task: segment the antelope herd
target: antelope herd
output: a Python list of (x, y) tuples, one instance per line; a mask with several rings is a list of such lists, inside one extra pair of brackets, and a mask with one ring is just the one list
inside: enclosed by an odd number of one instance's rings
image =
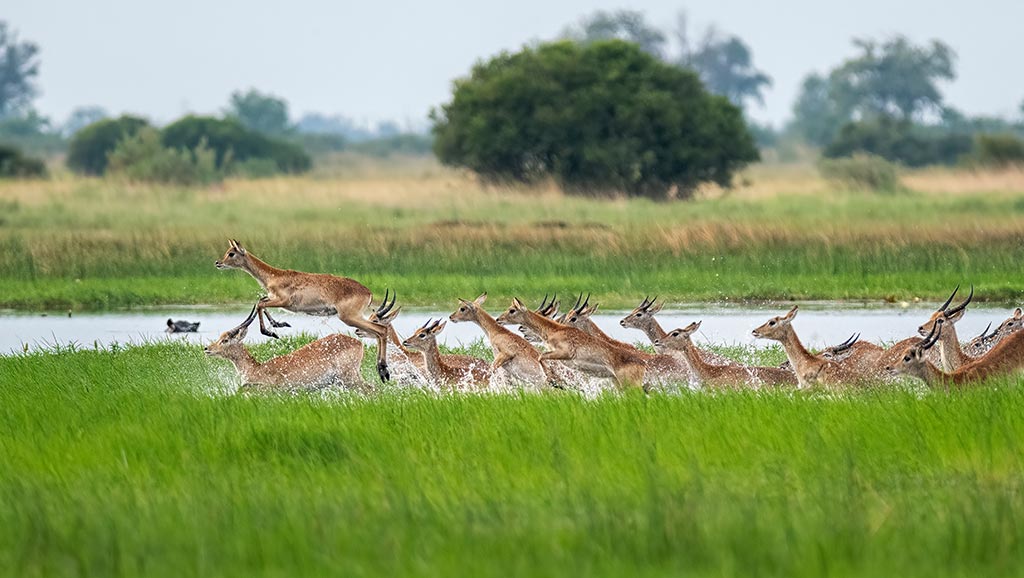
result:
[[(954, 328), (973, 299), (974, 289), (959, 305), (951, 305), (960, 287), (918, 328), (918, 334), (886, 347), (861, 340), (858, 335), (815, 354), (802, 344), (793, 325), (798, 306), (752, 330), (753, 337), (780, 342), (788, 361), (777, 367), (749, 366), (698, 347), (690, 338), (700, 327), (700, 321), (666, 332), (655, 318), (663, 305), (648, 297), (620, 321), (621, 327), (641, 330), (652, 343), (654, 354), (610, 337), (590, 318), (598, 306), (580, 296), (569, 310), (559, 315), (560, 301), (546, 297), (535, 311), (517, 298), (495, 318), (483, 309), (487, 293), (471, 301), (460, 299), (456, 310), (446, 319), (430, 320), (404, 340), (391, 325), (401, 309), (389, 291), (377, 308), (366, 315), (372, 300), (370, 290), (353, 279), (274, 268), (253, 255), (234, 239), (216, 266), (220, 269), (240, 269), (250, 274), (266, 293), (240, 325), (222, 334), (205, 352), (231, 361), (248, 389), (289, 389), (337, 386), (366, 393), (375, 389), (362, 378), (363, 342), (337, 333), (260, 364), (242, 344), (249, 326), (258, 318), (262, 334), (278, 338), (273, 329), (289, 326), (273, 319), (267, 309), (276, 308), (318, 316), (335, 316), (356, 329), (357, 336), (377, 340), (376, 369), (382, 383), (392, 380), (389, 363), (402, 366), (401, 380), (425, 382), (443, 390), (487, 390), (498, 376), (516, 388), (539, 390), (547, 388), (574, 389), (584, 377), (610, 381), (617, 389), (652, 389), (681, 385), (701, 389), (781, 388), (838, 390), (878, 386), (901, 374), (919, 378), (932, 388), (945, 389), (978, 383), (988, 378), (1019, 374), (1024, 368), (1024, 314), (1019, 308), (992, 332), (987, 329), (963, 346)], [(495, 355), (492, 362), (468, 355), (441, 354), (436, 341), (448, 323), (474, 322), (484, 334)], [(507, 325), (518, 325), (521, 335), (508, 330)]]

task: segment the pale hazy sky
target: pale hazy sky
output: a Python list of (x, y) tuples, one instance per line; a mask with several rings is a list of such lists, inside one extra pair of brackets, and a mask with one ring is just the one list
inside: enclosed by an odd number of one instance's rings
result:
[(42, 48), (39, 109), (60, 122), (78, 105), (99, 105), (114, 113), (134, 112), (164, 123), (186, 112), (217, 112), (235, 89), (253, 87), (282, 96), (290, 103), (293, 118), (307, 112), (340, 113), (358, 120), (406, 119), (421, 122), (429, 109), (449, 98), (451, 79), (466, 74), (475, 61), (532, 40), (554, 38), (566, 25), (595, 10), (626, 8), (644, 11), (651, 22), (673, 28), (679, 9), (687, 9), (693, 30), (712, 23), (743, 38), (752, 48), (756, 65), (775, 79), (764, 108), (753, 108), (753, 117), (778, 123), (787, 118), (801, 78), (811, 70), (823, 71), (854, 52), (849, 41), (854, 37), (902, 33), (917, 41), (940, 38), (957, 50), (959, 78), (945, 90), (949, 102), (969, 113), (1015, 115), (1024, 93), (1020, 56), (1024, 49), (1024, 0), (976, 0), (972, 2), (913, 0), (691, 0), (687, 2), (591, 0), (552, 0), (474, 1), (440, 0), (362, 2), (298, 0), (288, 2), (195, 0), (164, 2), (140, 0), (6, 0), (0, 17)]

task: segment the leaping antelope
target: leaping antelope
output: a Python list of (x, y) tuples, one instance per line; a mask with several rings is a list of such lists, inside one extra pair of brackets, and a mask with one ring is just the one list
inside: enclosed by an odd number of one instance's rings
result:
[(645, 383), (646, 365), (643, 359), (636, 351), (613, 345), (573, 327), (562, 325), (527, 308), (518, 298), (514, 298), (511, 305), (496, 319), (497, 323), (525, 325), (543, 339), (548, 349), (539, 355), (541, 360), (556, 360), (565, 361), (585, 373), (599, 377), (611, 377), (619, 388), (644, 387)]
[(435, 337), (442, 332), (446, 323), (440, 320), (435, 321), (430, 319), (412, 335), (403, 342), (404, 346), (422, 353), (426, 364), (426, 375), (439, 386), (449, 388), (470, 385), (484, 389), (489, 383), (491, 373), (486, 361), (467, 355), (441, 355)]
[(251, 275), (267, 294), (257, 305), (257, 315), (259, 319), (261, 333), (277, 339), (276, 333), (265, 328), (264, 317), (275, 327), (288, 326), (272, 319), (265, 309), (276, 308), (318, 316), (336, 316), (349, 326), (366, 331), (377, 339), (377, 372), (383, 382), (389, 381), (390, 377), (386, 359), (387, 341), (387, 328), (364, 318), (364, 311), (371, 302), (372, 294), (365, 286), (350, 278), (280, 269), (271, 266), (252, 255), (233, 238), (228, 249), (221, 260), (214, 262), (218, 269), (240, 269)]
[(791, 324), (797, 313), (799, 306), (794, 306), (786, 315), (775, 317), (753, 331), (754, 337), (780, 341), (795, 372), (800, 388), (806, 388), (820, 384), (827, 387), (838, 387), (862, 382), (865, 376), (852, 368), (811, 354), (802, 344)]
[(776, 367), (765, 367), (733, 365), (715, 365), (705, 362), (691, 339), (691, 335), (699, 329), (701, 321), (689, 324), (686, 328), (675, 329), (664, 338), (656, 341), (656, 347), (682, 351), (702, 386), (706, 387), (725, 388), (747, 385), (752, 387), (797, 385), (797, 379), (793, 372)]
[(486, 291), (473, 301), (461, 299), (458, 309), (448, 317), (453, 322), (474, 322), (484, 331), (494, 353), (494, 359), (491, 365), (492, 374), (500, 369), (504, 369), (513, 380), (535, 387), (558, 381), (541, 362), (541, 354), (522, 337), (513, 333), (501, 325), (482, 308), (487, 296)]
[(255, 359), (242, 343), (249, 327), (258, 315), (258, 309), (255, 305), (248, 317), (238, 326), (224, 333), (215, 341), (203, 349), (206, 354), (227, 359), (233, 363), (244, 384), (248, 386), (279, 388), (313, 388), (337, 385), (367, 393), (372, 392), (372, 387), (364, 381), (360, 371), (364, 348), (362, 342), (357, 339), (340, 334), (333, 334), (313, 342), (292, 352), (261, 363)]
[(942, 371), (927, 359), (927, 351), (941, 339), (941, 333), (945, 330), (944, 319), (939, 319), (932, 327), (930, 334), (918, 344), (908, 350), (899, 363), (887, 369), (913, 376), (925, 381), (929, 387), (936, 388), (941, 387), (947, 389), (951, 386), (963, 386), (979, 382), (992, 377), (1004, 376), (1019, 373), (1024, 369), (1024, 332), (1016, 332), (1005, 338), (983, 357), (972, 361), (951, 372)]
[[(427, 371), (423, 354), (408, 348), (403, 345), (401, 337), (394, 328), (393, 322), (401, 310), (401, 307), (394, 308), (395, 296), (390, 303), (384, 301), (367, 317), (371, 322), (387, 326), (389, 343), (396, 348), (389, 348), (388, 355), (388, 362), (393, 366), (406, 364), (414, 375), (418, 378), (426, 379)], [(363, 339), (371, 338), (371, 335), (361, 329), (356, 329), (354, 334)]]

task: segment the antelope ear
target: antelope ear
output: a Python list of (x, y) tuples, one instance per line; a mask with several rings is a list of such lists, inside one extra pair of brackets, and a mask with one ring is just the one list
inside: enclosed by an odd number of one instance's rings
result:
[(787, 319), (791, 319), (795, 317), (798, 311), (798, 305), (794, 305), (790, 311), (786, 314), (784, 318)]
[(436, 325), (431, 329), (431, 333), (435, 335), (439, 334), (443, 331), (445, 327), (447, 322), (445, 321), (444, 321)]
[(648, 312), (651, 316), (661, 311), (664, 305), (664, 301), (659, 303), (655, 304), (648, 308)]
[(245, 252), (245, 248), (236, 240), (231, 238), (230, 243), (231, 241), (231, 246), (235, 249), (240, 253), (244, 254)]
[(695, 322), (695, 324), (694, 331), (695, 331), (700, 328), (702, 324), (702, 320)]
[(479, 306), (483, 304), (486, 301), (487, 297), (487, 293), (485, 292), (479, 296), (475, 299), (473, 303)]
[(589, 316), (596, 312), (599, 308), (599, 304), (595, 304), (591, 306), (589, 306), (585, 311), (585, 315)]
[(1014, 312), (1014, 316), (1015, 318), (1019, 318), (1024, 317), (1024, 310), (1022, 310), (1019, 306)]
[(700, 323), (698, 322), (691, 322), (691, 324), (690, 324), (682, 330), (684, 333), (689, 334), (695, 331), (699, 328)]
[(520, 299), (516, 297), (514, 297), (512, 303), (518, 308), (523, 308), (525, 307)]

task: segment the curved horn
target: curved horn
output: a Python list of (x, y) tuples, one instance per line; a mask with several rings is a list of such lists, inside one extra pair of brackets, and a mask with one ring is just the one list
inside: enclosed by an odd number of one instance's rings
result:
[(243, 329), (247, 328), (256, 319), (257, 313), (257, 305), (254, 305), (250, 313), (247, 317), (241, 324), (227, 332), (231, 335), (236, 335)]
[(576, 301), (571, 310), (576, 312), (579, 308), (582, 300), (582, 291), (578, 296)]
[(861, 334), (856, 333), (842, 343), (838, 345), (833, 347), (833, 352), (838, 353), (844, 351), (848, 349), (855, 343), (859, 340)]
[(581, 310), (585, 309), (589, 306), (589, 302), (591, 295), (589, 291), (588, 294), (582, 306), (581, 305)]
[(547, 306), (548, 294), (546, 293), (540, 305), (537, 310), (537, 312), (542, 312)]
[(644, 300), (643, 301), (638, 307), (639, 310), (645, 310), (650, 306), (652, 302), (650, 301), (649, 296), (645, 296)]
[(964, 310), (973, 299), (974, 293), (973, 285), (972, 283), (971, 288), (969, 295), (966, 300), (952, 309), (946, 312), (947, 316), (952, 315)]
[(983, 331), (976, 338), (976, 339), (980, 339), (984, 340), (988, 337), (986, 335), (991, 327), (992, 323), (990, 321), (989, 323)]
[(948, 307), (957, 293), (960, 287), (960, 284), (958, 284), (947, 300), (944, 303), (937, 311), (945, 311)]
[(429, 318), (419, 329), (428, 329), (430, 325), (433, 321), (433, 318)]
[(942, 323), (938, 322), (934, 323), (931, 331), (927, 337), (919, 343), (919, 347), (923, 350), (929, 349), (936, 343), (940, 336)]

